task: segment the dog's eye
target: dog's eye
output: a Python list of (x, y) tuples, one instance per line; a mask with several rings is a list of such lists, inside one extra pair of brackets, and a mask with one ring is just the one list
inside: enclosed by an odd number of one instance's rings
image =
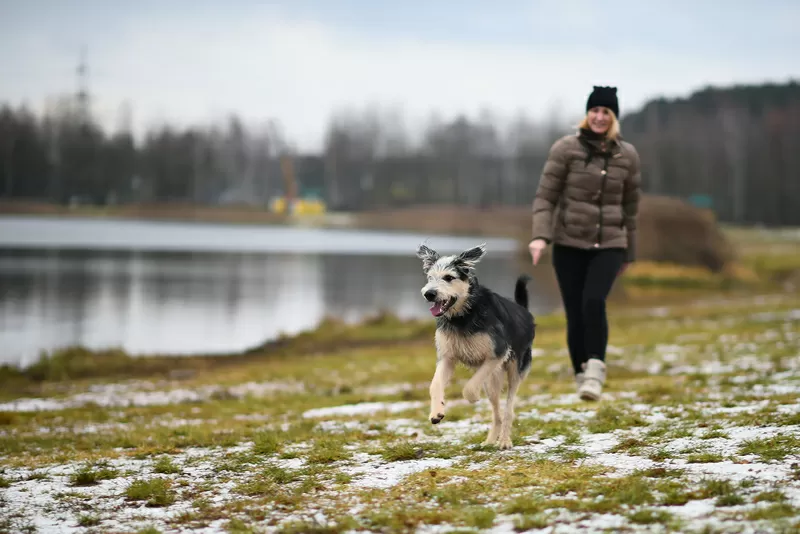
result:
[(443, 278), (444, 281), (446, 282), (450, 282), (454, 280), (454, 277), (450, 275), (445, 275)]

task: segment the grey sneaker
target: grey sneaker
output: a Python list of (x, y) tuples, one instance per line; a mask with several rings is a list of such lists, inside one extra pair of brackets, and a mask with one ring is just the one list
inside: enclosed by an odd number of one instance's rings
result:
[(599, 400), (606, 378), (606, 367), (605, 363), (598, 359), (594, 358), (590, 358), (584, 365), (583, 381), (578, 388), (579, 397), (583, 400), (590, 401), (594, 401)]

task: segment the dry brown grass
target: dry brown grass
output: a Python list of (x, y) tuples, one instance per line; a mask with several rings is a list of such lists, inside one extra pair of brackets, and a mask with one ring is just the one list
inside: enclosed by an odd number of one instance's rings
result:
[[(705, 267), (717, 273), (736, 258), (734, 249), (710, 212), (695, 207), (679, 199), (645, 195), (640, 206), (638, 245), (638, 259), (682, 265)], [(498, 236), (519, 239), (523, 250), (523, 256), (527, 255), (526, 245), (530, 237), (531, 219), (531, 206), (512, 206), (481, 208), (433, 205), (360, 213), (355, 221), (359, 227), (479, 236)]]
[(32, 215), (70, 217), (121, 218), (147, 220), (182, 221), (217, 223), (260, 224), (284, 224), (288, 222), (287, 216), (270, 212), (264, 208), (242, 205), (220, 206), (198, 206), (182, 203), (135, 204), (104, 207), (86, 206), (73, 207), (48, 203), (28, 201), (0, 201), (0, 214), (15, 215)]
[(359, 227), (403, 231), (409, 231), (429, 233), (493, 237), (503, 237), (524, 238), (530, 235), (530, 211), (529, 207), (509, 206), (502, 206), (482, 208), (467, 206), (439, 205), (422, 205), (390, 210), (381, 210), (360, 212), (355, 215), (355, 224)]
[(641, 206), (641, 216), (639, 220), (640, 231), (638, 240), (639, 256), (647, 260), (693, 266), (703, 266), (719, 273), (727, 265), (735, 260), (737, 255), (733, 245), (719, 226), (713, 213), (693, 206), (677, 198), (653, 196), (645, 196)]
[(356, 324), (349, 324), (334, 318), (327, 318), (312, 330), (291, 336), (285, 336), (239, 353), (175, 357), (171, 355), (135, 356), (118, 349), (94, 351), (81, 347), (65, 347), (44, 355), (38, 362), (22, 370), (9, 365), (0, 365), (0, 399), (16, 395), (38, 395), (46, 393), (50, 385), (88, 382), (101, 377), (107, 379), (129, 379), (146, 377), (152, 379), (179, 380), (206, 373), (217, 373), (224, 369), (251, 365), (258, 368), (266, 359), (296, 358), (300, 354), (311, 356), (323, 352), (332, 353), (371, 349), (386, 346), (428, 344), (435, 325), (428, 321), (403, 320), (387, 314), (381, 314)]

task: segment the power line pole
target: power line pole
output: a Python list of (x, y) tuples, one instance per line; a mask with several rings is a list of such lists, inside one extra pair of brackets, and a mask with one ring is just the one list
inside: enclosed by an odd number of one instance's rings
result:
[(84, 44), (81, 49), (79, 61), (76, 71), (77, 78), (76, 109), (80, 123), (83, 127), (89, 122), (91, 113), (90, 100), (90, 94), (88, 88), (88, 75), (87, 48)]
[(89, 71), (86, 45), (82, 45), (76, 71), (77, 90), (75, 95), (76, 111), (76, 117), (79, 128), (79, 136), (81, 140), (82, 150), (86, 155), (85, 165), (82, 171), (86, 174), (78, 180), (84, 185), (79, 187), (81, 196), (88, 196), (94, 202), (101, 200), (102, 205), (108, 202), (109, 185), (102, 175), (100, 165), (100, 144), (102, 140), (93, 135), (91, 102), (92, 100), (88, 80)]

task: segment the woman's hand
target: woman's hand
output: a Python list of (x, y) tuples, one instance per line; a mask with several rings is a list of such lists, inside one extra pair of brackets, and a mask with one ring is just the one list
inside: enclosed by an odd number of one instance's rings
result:
[(529, 244), (529, 250), (531, 254), (534, 266), (537, 264), (541, 256), (542, 252), (547, 246), (546, 242), (542, 239), (533, 239)]

